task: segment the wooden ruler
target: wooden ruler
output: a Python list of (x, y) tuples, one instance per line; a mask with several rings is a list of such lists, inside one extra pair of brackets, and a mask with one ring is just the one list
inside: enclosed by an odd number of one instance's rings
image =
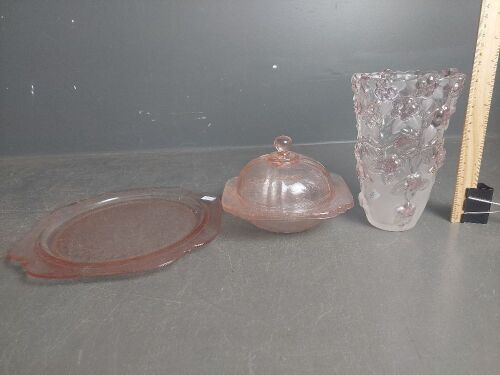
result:
[(500, 47), (500, 0), (483, 0), (481, 10), (471, 82), (462, 140), (451, 218), (451, 223), (459, 223), (462, 215), (466, 188), (476, 188), (478, 181), (481, 162), (495, 78)]

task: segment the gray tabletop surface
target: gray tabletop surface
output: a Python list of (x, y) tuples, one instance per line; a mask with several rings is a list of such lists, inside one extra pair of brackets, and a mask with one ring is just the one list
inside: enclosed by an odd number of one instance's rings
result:
[[(161, 271), (131, 278), (67, 283), (44, 283), (26, 279), (20, 270), (2, 262), (0, 273), (0, 374), (8, 374), (301, 374), (500, 374), (500, 216), (492, 216), (488, 225), (448, 223), (459, 144), (458, 139), (447, 140), (448, 160), (439, 174), (427, 208), (415, 229), (399, 233), (381, 231), (368, 225), (360, 206), (303, 234), (281, 235), (267, 233), (226, 214), (217, 240), (195, 251)], [(182, 186), (191, 190), (220, 193), (226, 180), (237, 174), (246, 162), (272, 148), (202, 150), (12, 158), (0, 159), (0, 256), (39, 219), (56, 207), (103, 192), (146, 186)], [(297, 146), (298, 150), (320, 160), (331, 170), (343, 175), (355, 195), (360, 191), (354, 172), (353, 143)], [(500, 189), (498, 137), (487, 140), (481, 180)]]

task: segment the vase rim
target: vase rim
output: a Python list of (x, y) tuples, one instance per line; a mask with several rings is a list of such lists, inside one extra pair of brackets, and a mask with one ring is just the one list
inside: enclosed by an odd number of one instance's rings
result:
[(395, 70), (395, 71), (388, 69), (381, 71), (377, 72), (363, 73), (354, 73), (351, 80), (358, 80), (365, 77), (370, 79), (379, 80), (377, 79), (384, 80), (390, 79), (402, 81), (408, 81), (413, 80), (431, 75), (434, 75), (436, 79), (440, 80), (443, 79), (465, 79), (465, 74), (461, 72), (456, 68), (447, 68), (439, 70), (419, 70), (419, 69), (403, 71)]

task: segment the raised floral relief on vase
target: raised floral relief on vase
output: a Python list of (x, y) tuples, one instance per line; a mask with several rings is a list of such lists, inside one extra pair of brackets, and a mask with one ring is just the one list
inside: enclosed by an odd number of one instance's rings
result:
[(412, 228), (418, 221), (428, 201), (437, 171), (445, 160), (444, 133), (448, 126), (451, 115), (455, 112), (457, 100), (463, 89), (465, 75), (454, 69), (447, 69), (442, 71), (425, 71), (395, 72), (388, 70), (376, 73), (355, 73), (352, 78), (352, 86), (358, 134), (355, 150), (357, 165), (357, 171), (361, 187), (359, 199), (369, 222), (380, 229), (395, 231), (402, 231)]

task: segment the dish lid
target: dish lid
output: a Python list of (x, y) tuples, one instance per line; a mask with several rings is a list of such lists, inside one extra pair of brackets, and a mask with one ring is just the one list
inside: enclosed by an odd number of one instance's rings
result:
[(177, 188), (152, 188), (106, 194), (69, 205), (56, 210), (40, 221), (30, 233), (9, 251), (7, 259), (21, 265), (27, 274), (34, 277), (54, 279), (77, 278), (131, 273), (151, 270), (168, 265), (195, 247), (208, 243), (219, 233), (221, 218), (221, 206), (218, 197), (190, 192)]
[(222, 203), (225, 210), (240, 217), (251, 219), (283, 219), (283, 217), (330, 218), (342, 213), (353, 206), (352, 194), (342, 178), (337, 175), (330, 174), (322, 164), (311, 158), (291, 151), (292, 139), (287, 136), (279, 136), (274, 140), (275, 152), (261, 156), (251, 161), (243, 168), (238, 176), (228, 181), (224, 191)]

